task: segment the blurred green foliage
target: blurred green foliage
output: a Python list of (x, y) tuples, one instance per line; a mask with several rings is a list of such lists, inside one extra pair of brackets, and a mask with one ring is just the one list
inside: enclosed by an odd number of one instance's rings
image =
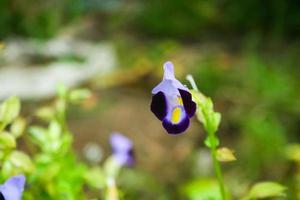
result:
[(24, 133), (25, 129), (25, 124), (24, 119), (19, 117), (20, 107), (20, 100), (14, 96), (9, 98), (0, 105), (0, 147), (1, 151), (0, 155), (1, 165), (1, 172), (0, 177), (1, 181), (5, 180), (10, 177), (17, 174), (22, 173), (29, 173), (34, 170), (34, 166), (32, 161), (30, 157), (25, 153), (21, 151), (17, 150), (17, 139)]
[(286, 34), (291, 35), (299, 34), (300, 18), (299, 10), (300, 6), (299, 2), (293, 0), (283, 1), (279, 0), (271, 1), (249, 0), (240, 1), (238, 0), (213, 1), (207, 0), (192, 0), (188, 1), (174, 0), (166, 0), (164, 1), (154, 0), (152, 1), (142, 1), (141, 10), (137, 19), (139, 25), (142, 31), (153, 36), (171, 36), (179, 38), (198, 37), (204, 33), (214, 33), (219, 32), (218, 36), (225, 33), (243, 33), (251, 31), (259, 31), (276, 36), (282, 36)]
[(24, 1), (20, 0), (1, 0), (0, 7), (0, 39), (8, 36), (21, 35), (37, 38), (48, 38), (54, 36), (63, 25), (72, 21), (83, 13), (84, 9), (83, 1), (79, 0), (63, 0), (59, 1), (53, 0), (49, 1), (37, 0), (28, 0)]
[[(12, 97), (4, 101), (0, 107), (0, 125), (1, 171), (0, 178), (2, 182), (9, 177), (22, 173), (26, 174), (28, 187), (25, 190), (24, 199), (53, 199), (62, 199), (66, 200), (85, 199), (83, 188), (84, 184), (90, 183), (85, 179), (88, 166), (78, 160), (76, 155), (72, 148), (72, 144), (73, 136), (66, 124), (66, 112), (69, 103), (77, 104), (90, 96), (90, 92), (85, 89), (81, 89), (69, 91), (64, 86), (58, 86), (58, 97), (53, 105), (41, 109), (37, 111), (37, 115), (40, 119), (49, 124), (48, 127), (34, 125), (29, 127), (28, 132), (25, 137), (31, 139), (26, 141), (26, 145), (29, 145), (33, 151), (31, 157), (23, 151), (17, 149), (16, 140), (26, 132), (26, 122), (24, 118), (19, 117), (20, 109), (20, 100), (16, 97)], [(36, 144), (38, 149), (32, 149), (32, 145), (27, 142), (31, 141)]]
[(111, 1), (93, 0), (65, 0), (59, 1), (55, 0), (47, 1), (37, 0), (39, 1), (29, 0), (25, 1), (17, 0), (2, 0), (0, 6), (0, 36), (1, 38), (13, 35), (23, 35), (31, 37), (44, 38), (52, 37), (56, 33), (65, 25), (77, 18), (96, 13), (95, 17), (104, 16), (110, 16), (101, 18), (103, 29), (107, 29), (113, 33), (118, 29), (127, 29), (127, 27), (132, 27), (140, 31), (153, 37), (171, 37), (188, 39), (189, 38), (196, 38), (204, 34), (209, 35), (236, 35), (249, 32), (259, 32), (277, 37), (288, 36), (297, 36), (300, 31), (300, 16), (299, 12), (300, 2), (293, 0), (284, 1), (280, 0), (269, 1), (251, 0), (240, 1), (236, 0), (213, 1), (209, 0), (191, 0), (187, 1), (175, 0), (167, 0), (163, 1), (155, 0), (149, 1), (145, 0), (141, 1), (125, 1), (115, 0)]

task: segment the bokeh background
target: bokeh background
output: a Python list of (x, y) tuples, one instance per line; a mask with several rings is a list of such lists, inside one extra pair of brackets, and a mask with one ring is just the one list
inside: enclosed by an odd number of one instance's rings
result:
[[(110, 154), (108, 139), (111, 132), (118, 131), (133, 139), (135, 147), (136, 165), (132, 168), (124, 169), (118, 182), (123, 194), (124, 199), (162, 200), (191, 199), (198, 189), (210, 184), (213, 173), (209, 152), (203, 145), (205, 134), (200, 124), (194, 118), (190, 129), (184, 134), (176, 137), (168, 135), (150, 111), (151, 90), (161, 80), (163, 63), (169, 60), (174, 63), (177, 78), (186, 84), (185, 75), (192, 74), (202, 92), (213, 99), (217, 111), (222, 113), (222, 122), (218, 134), (221, 139), (221, 146), (229, 147), (234, 150), (237, 158), (236, 162), (223, 164), (226, 184), (235, 197), (242, 196), (254, 182), (265, 180), (277, 181), (287, 186), (287, 199), (300, 199), (300, 100), (300, 58), (300, 2), (295, 0), (275, 0), (271, 1), (249, 0), (197, 0), (182, 1), (178, 0), (48, 0), (0, 0), (0, 98), (3, 99), (11, 95), (19, 95), (23, 101), (23, 115), (30, 115), (37, 105), (43, 105), (53, 98), (56, 83), (60, 82), (69, 87), (89, 87), (93, 92), (93, 98), (83, 104), (81, 108), (73, 107), (68, 114), (69, 124), (75, 135), (74, 147), (80, 159), (91, 164), (98, 164)], [(88, 154), (93, 152), (92, 161)]]

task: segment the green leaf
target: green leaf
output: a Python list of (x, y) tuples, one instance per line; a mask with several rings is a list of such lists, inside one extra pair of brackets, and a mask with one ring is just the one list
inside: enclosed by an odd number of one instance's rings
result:
[(207, 178), (205, 179), (201, 179), (193, 181), (187, 184), (182, 190), (183, 194), (188, 197), (189, 200), (222, 200), (218, 184), (214, 179)]
[(34, 168), (34, 166), (29, 156), (26, 154), (20, 151), (14, 151), (10, 153), (7, 158), (3, 163), (2, 171), (2, 175), (5, 177), (9, 177), (20, 173), (31, 173)]
[(19, 114), (20, 110), (20, 101), (18, 97), (14, 96), (12, 97), (11, 97), (2, 103), (1, 107), (0, 108), (0, 121), (6, 125), (11, 123)]
[(36, 143), (41, 146), (44, 146), (47, 142), (47, 130), (41, 127), (37, 126), (31, 126), (28, 131), (30, 136), (31, 136), (31, 139)]
[(20, 168), (24, 170), (24, 172), (31, 172), (33, 169), (33, 164), (29, 156), (26, 154), (20, 151), (14, 151), (10, 154), (9, 159), (13, 165)]
[(16, 147), (16, 143), (15, 139), (13, 135), (7, 132), (4, 132), (0, 134), (0, 148), (1, 150), (6, 149), (11, 149)]
[(44, 106), (46, 107), (43, 107), (37, 110), (35, 114), (38, 118), (43, 119), (41, 120), (49, 121), (53, 119), (55, 115), (54, 110), (53, 108), (49, 106)]
[(210, 98), (205, 96), (200, 92), (199, 92), (192, 90), (191, 92), (193, 100), (194, 100), (197, 105), (197, 110), (196, 112), (197, 118), (203, 125), (206, 131), (206, 132), (214, 134), (218, 129), (221, 119), (221, 114), (217, 112), (214, 111), (213, 103), (211, 99)]
[(60, 82), (57, 86), (57, 95), (61, 98), (65, 99), (67, 96), (68, 91), (66, 87), (61, 83)]
[(71, 134), (69, 132), (68, 134), (64, 134), (61, 138), (59, 149), (60, 151), (59, 153), (62, 155), (68, 152), (68, 150), (69, 152), (72, 144), (73, 138)]
[(236, 160), (236, 156), (235, 158), (233, 151), (225, 147), (223, 147), (218, 149), (217, 150), (217, 160), (221, 162), (227, 162), (234, 161)]
[(221, 114), (217, 112), (214, 112), (212, 115), (212, 120), (211, 118), (212, 123), (212, 127), (210, 128), (214, 129), (211, 131), (216, 132), (218, 129), (219, 125), (221, 121)]
[(59, 120), (64, 120), (67, 106), (66, 101), (64, 99), (60, 98), (61, 99), (57, 99), (55, 103), (56, 114)]
[(285, 193), (286, 187), (285, 187), (278, 183), (274, 182), (259, 182), (261, 183), (257, 183), (251, 188), (249, 193), (248, 194), (243, 200), (252, 199), (260, 199), (276, 197), (281, 197), (286, 195)]
[(23, 118), (17, 118), (13, 123), (10, 130), (13, 136), (16, 138), (20, 137), (23, 133), (26, 127), (26, 120)]
[(61, 132), (61, 127), (59, 123), (55, 120), (54, 120), (52, 121), (51, 121), (48, 129), (49, 131), (48, 130), (49, 135), (48, 135), (50, 140), (52, 141), (57, 140), (60, 138)]
[(104, 188), (105, 184), (105, 176), (103, 170), (99, 167), (96, 167), (92, 168), (87, 171), (86, 172), (84, 177), (86, 181), (89, 185), (98, 189), (100, 189)]
[(91, 97), (92, 94), (90, 90), (86, 89), (77, 89), (72, 91), (71, 91), (69, 95), (69, 99), (71, 103), (79, 103), (88, 98)]

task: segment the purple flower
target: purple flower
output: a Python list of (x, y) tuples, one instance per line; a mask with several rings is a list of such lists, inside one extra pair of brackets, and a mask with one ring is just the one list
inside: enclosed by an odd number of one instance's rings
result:
[(21, 175), (16, 175), (18, 176), (14, 176), (7, 180), (4, 184), (0, 185), (0, 200), (21, 200), (23, 191), (24, 190), (25, 180), (25, 176)]
[(151, 110), (159, 120), (161, 120), (164, 128), (171, 134), (178, 134), (183, 132), (189, 127), (190, 119), (195, 113), (196, 109), (196, 104), (192, 101), (192, 97), (187, 87), (183, 85), (175, 78), (173, 64), (169, 61), (164, 64), (164, 77), (162, 81), (151, 91), (153, 95), (151, 105)]
[(124, 165), (131, 166), (134, 164), (133, 145), (131, 140), (123, 135), (119, 133), (113, 133), (110, 138), (110, 143), (112, 147), (113, 155), (114, 158), (118, 161), (120, 165)]

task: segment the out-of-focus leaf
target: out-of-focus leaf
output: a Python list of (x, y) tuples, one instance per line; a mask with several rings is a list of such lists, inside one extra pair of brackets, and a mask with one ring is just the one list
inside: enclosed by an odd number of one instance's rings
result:
[(29, 129), (29, 134), (34, 141), (35, 142), (39, 145), (42, 146), (47, 143), (47, 130), (41, 127), (37, 126), (31, 126)]
[(59, 138), (61, 134), (61, 127), (59, 123), (55, 120), (54, 120), (50, 122), (49, 129), (48, 127), (49, 138), (51, 141), (58, 140), (59, 140)]
[(26, 127), (26, 120), (23, 118), (17, 118), (13, 123), (10, 130), (13, 136), (16, 138), (20, 137), (23, 133)]
[(10, 123), (19, 115), (20, 109), (20, 101), (18, 97), (14, 96), (13, 96), (3, 102), (0, 108), (0, 121), (5, 124), (9, 124)]
[(79, 103), (86, 99), (88, 99), (92, 94), (90, 90), (86, 89), (77, 89), (72, 91), (71, 91), (69, 95), (69, 99), (71, 103)]
[(32, 162), (29, 156), (26, 154), (20, 151), (14, 151), (10, 154), (9, 159), (13, 165), (24, 170), (24, 172), (30, 172), (32, 171), (34, 167)]
[(44, 106), (46, 107), (43, 107), (37, 110), (35, 114), (36, 114), (36, 116), (43, 120), (48, 121), (49, 121), (54, 118), (54, 110), (53, 108), (49, 106)]
[(59, 98), (61, 99), (57, 99), (55, 103), (56, 115), (57, 116), (59, 120), (64, 120), (66, 109), (67, 106), (66, 103), (65, 99)]
[(222, 200), (218, 184), (214, 179), (200, 179), (191, 182), (184, 186), (182, 190), (183, 194), (188, 197), (189, 200)]
[(286, 195), (285, 193), (286, 187), (285, 187), (278, 183), (274, 182), (259, 182), (261, 183), (257, 183), (253, 186), (252, 187), (249, 192), (242, 200), (259, 199), (270, 198), (277, 197), (281, 197)]
[(11, 149), (16, 147), (16, 143), (15, 139), (13, 135), (7, 132), (2, 132), (4, 133), (0, 133), (0, 148), (1, 150), (6, 149)]
[(14, 151), (10, 153), (7, 158), (3, 163), (2, 171), (1, 171), (3, 176), (7, 178), (8, 177), (21, 173), (31, 173), (34, 168), (34, 166), (29, 156), (26, 154), (20, 151)]
[(86, 181), (89, 185), (98, 189), (102, 189), (105, 185), (105, 176), (103, 170), (99, 167), (95, 167), (91, 169), (90, 168), (87, 172), (86, 170), (85, 177), (84, 175)]
[(65, 99), (67, 96), (68, 91), (66, 87), (62, 84), (60, 84), (62, 83), (58, 84), (56, 90), (57, 88), (57, 95), (61, 98)]
[(60, 152), (58, 152), (62, 155), (68, 152), (69, 151), (70, 151), (71, 146), (73, 139), (72, 135), (70, 134), (65, 134), (61, 139), (60, 149), (59, 147)]
[(300, 144), (291, 144), (287, 146), (286, 149), (286, 155), (288, 159), (298, 162), (300, 162)]
[(226, 162), (235, 161), (236, 159), (235, 155), (234, 157), (234, 152), (231, 150), (225, 147), (221, 147), (223, 148), (218, 148), (217, 151), (217, 157), (218, 161), (222, 162)]

